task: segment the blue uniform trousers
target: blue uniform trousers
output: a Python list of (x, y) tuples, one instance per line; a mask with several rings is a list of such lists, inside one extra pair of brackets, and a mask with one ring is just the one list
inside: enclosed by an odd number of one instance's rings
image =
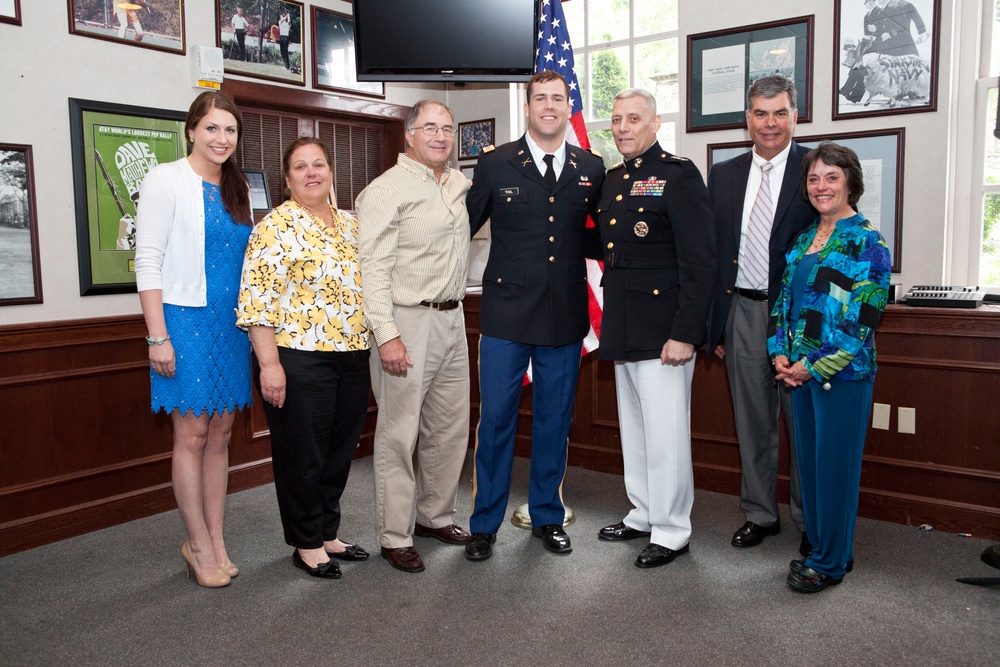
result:
[(835, 578), (844, 577), (847, 562), (853, 559), (853, 542), (859, 497), (862, 456), (872, 405), (873, 383), (869, 381), (839, 381), (833, 378), (827, 391), (820, 382), (810, 381), (792, 391), (793, 411), (804, 520), (808, 537), (815, 551), (805, 562), (812, 569)]
[(582, 342), (557, 347), (523, 344), (482, 335), (480, 339), (479, 362), (481, 404), (476, 446), (473, 491), (473, 510), (470, 520), (470, 531), (494, 534), (498, 532), (506, 511), (515, 449), (515, 438), (522, 383), (530, 360), (532, 368), (533, 394), (532, 446), (529, 491), (530, 518), (534, 526), (563, 523), (565, 511), (561, 495), (561, 486), (566, 467), (568, 438), (579, 369)]

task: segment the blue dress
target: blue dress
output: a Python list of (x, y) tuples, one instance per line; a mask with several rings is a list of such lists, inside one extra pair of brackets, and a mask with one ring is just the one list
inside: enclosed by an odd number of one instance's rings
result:
[(205, 245), (205, 267), (207, 286), (207, 306), (193, 307), (164, 304), (163, 309), (168, 332), (176, 354), (176, 372), (173, 378), (162, 377), (151, 370), (151, 408), (154, 413), (163, 410), (168, 413), (178, 408), (183, 415), (191, 411), (196, 415), (228, 412), (245, 407), (251, 403), (250, 348), (247, 334), (235, 326), (237, 301), (244, 253), (252, 227), (234, 223), (224, 208), (219, 186), (205, 182), (204, 189), (206, 238)]

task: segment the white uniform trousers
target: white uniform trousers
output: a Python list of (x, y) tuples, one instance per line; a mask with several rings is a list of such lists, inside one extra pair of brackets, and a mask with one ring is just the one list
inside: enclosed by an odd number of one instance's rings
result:
[(675, 550), (688, 544), (691, 532), (690, 515), (694, 498), (690, 432), (690, 392), (694, 369), (694, 357), (682, 366), (662, 365), (659, 359), (636, 362), (615, 362), (616, 385), (626, 491), (635, 508), (624, 519), (625, 524), (637, 530), (652, 532), (650, 542)]

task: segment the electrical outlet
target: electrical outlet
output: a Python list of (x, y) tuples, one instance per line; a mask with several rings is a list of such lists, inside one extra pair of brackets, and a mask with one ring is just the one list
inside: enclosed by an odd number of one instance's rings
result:
[(889, 430), (890, 412), (890, 404), (874, 403), (872, 414), (872, 429)]
[(905, 434), (915, 434), (915, 408), (899, 407), (898, 412), (898, 432)]

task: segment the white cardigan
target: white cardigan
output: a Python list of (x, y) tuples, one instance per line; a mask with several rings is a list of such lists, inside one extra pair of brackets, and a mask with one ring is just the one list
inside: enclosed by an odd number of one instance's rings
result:
[(181, 306), (202, 307), (207, 304), (205, 266), (205, 217), (202, 179), (191, 167), (187, 158), (156, 166), (143, 180), (137, 212), (135, 270), (138, 291), (162, 289), (163, 302)]

